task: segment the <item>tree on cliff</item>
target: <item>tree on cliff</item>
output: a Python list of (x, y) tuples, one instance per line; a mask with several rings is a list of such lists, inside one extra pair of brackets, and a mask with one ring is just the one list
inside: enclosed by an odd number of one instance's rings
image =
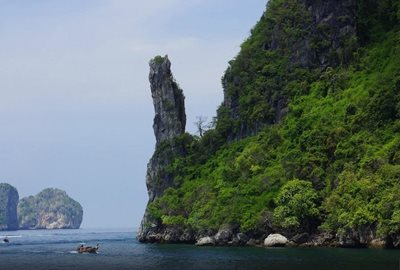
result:
[(273, 214), (275, 223), (280, 226), (286, 229), (293, 229), (295, 230), (307, 224), (310, 220), (318, 218), (319, 214), (318, 205), (318, 195), (311, 182), (296, 179), (286, 182), (280, 190), (275, 200), (277, 206), (274, 210)]

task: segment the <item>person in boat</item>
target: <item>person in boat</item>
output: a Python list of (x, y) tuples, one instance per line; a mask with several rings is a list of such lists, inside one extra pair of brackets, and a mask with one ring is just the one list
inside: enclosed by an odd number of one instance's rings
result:
[(82, 243), (77, 249), (78, 252), (81, 253), (84, 251), (84, 246)]

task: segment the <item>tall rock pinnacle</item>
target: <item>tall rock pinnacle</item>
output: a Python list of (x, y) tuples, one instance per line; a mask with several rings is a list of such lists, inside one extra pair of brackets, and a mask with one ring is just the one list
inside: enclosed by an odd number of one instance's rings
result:
[(155, 115), (153, 127), (157, 143), (158, 144), (165, 140), (167, 140), (182, 134), (185, 132), (186, 119), (184, 103), (184, 95), (172, 75), (170, 68), (171, 64), (167, 56), (164, 57), (158, 56), (150, 61), (150, 71), (149, 78), (151, 86), (151, 90), (155, 112)]
[[(173, 78), (170, 68), (171, 64), (167, 56), (164, 57), (158, 56), (150, 61), (150, 70), (149, 79), (151, 86), (151, 90), (155, 112), (154, 122), (153, 127), (156, 139), (156, 150), (149, 162), (147, 168), (146, 182), (149, 198), (148, 204), (137, 236), (140, 242), (156, 242), (159, 237), (159, 231), (161, 228), (161, 221), (150, 213), (149, 207), (154, 200), (163, 195), (164, 191), (170, 187), (174, 186), (174, 174), (165, 169), (171, 165), (175, 158), (185, 152), (181, 145), (172, 140), (185, 132), (186, 118), (183, 93)], [(161, 142), (166, 142), (166, 144), (160, 147)]]

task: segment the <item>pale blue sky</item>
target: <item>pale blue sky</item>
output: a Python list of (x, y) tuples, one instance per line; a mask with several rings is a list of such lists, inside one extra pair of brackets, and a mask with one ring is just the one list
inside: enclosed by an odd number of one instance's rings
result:
[(154, 149), (154, 137), (152, 128), (153, 110), (148, 80), (148, 60), (154, 56), (168, 54), (176, 80), (182, 87), (186, 96), (187, 128), (190, 132), (195, 132), (193, 123), (199, 114), (211, 118), (222, 99), (222, 91), (220, 79), (229, 62), (237, 53), (240, 45), (263, 12), (266, 0), (158, 0), (148, 1), (126, 0), (0, 0), (0, 180), (14, 185), (19, 191), (20, 197), (35, 194), (47, 187), (61, 188), (81, 203), (84, 209), (83, 227), (138, 227), (148, 198), (145, 182), (146, 165)]

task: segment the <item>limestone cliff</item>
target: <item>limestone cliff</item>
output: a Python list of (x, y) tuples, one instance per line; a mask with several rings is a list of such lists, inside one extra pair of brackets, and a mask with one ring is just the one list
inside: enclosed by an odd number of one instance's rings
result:
[(0, 186), (0, 230), (14, 230), (18, 229), (17, 206), (19, 198), (18, 191), (14, 187), (10, 185), (5, 183), (1, 183)]
[[(286, 1), (269, 1), (267, 10), (253, 30), (251, 36), (243, 45), (240, 53), (230, 64), (223, 78), (224, 99), (218, 114), (219, 119), (228, 119), (230, 123), (225, 135), (228, 140), (242, 138), (256, 134), (262, 127), (280, 122), (287, 113), (289, 101), (307, 88), (308, 81), (314, 80), (320, 72), (349, 62), (358, 44), (356, 34), (357, 30), (356, 15), (356, 1), (352, 0), (336, 1), (294, 0)], [(295, 78), (301, 78), (304, 87), (293, 89), (289, 82), (293, 82)], [(257, 58), (257, 65), (249, 64)], [(258, 79), (260, 75), (265, 76), (263, 80)], [(223, 124), (227, 121), (219, 121)]]
[[(215, 127), (205, 132), (201, 138), (192, 138), (188, 135), (177, 135), (182, 129), (174, 129), (175, 133), (161, 142), (160, 124), (154, 124), (158, 143), (156, 151), (149, 164), (147, 179), (150, 200), (139, 236), (140, 241), (177, 243), (181, 242), (202, 245), (330, 246), (353, 247), (389, 247), (400, 248), (400, 202), (398, 181), (400, 176), (400, 41), (400, 0), (365, 1), (345, 0), (269, 0), (264, 14), (242, 46), (239, 54), (231, 61), (223, 78), (224, 100), (214, 120)], [(159, 57), (152, 61), (157, 69), (168, 70), (169, 62)], [(171, 84), (164, 76), (154, 89)], [(167, 120), (169, 128), (180, 125)], [(176, 107), (168, 106), (169, 110), (178, 115)], [(157, 77), (153, 71), (151, 78)]]
[(335, 67), (343, 63), (347, 63), (351, 58), (352, 51), (357, 47), (356, 30), (356, 0), (350, 0), (337, 1), (333, 0), (325, 1), (305, 0), (299, 2), (301, 2), (310, 15), (310, 24), (307, 30), (308, 33), (294, 42), (290, 57), (290, 64), (294, 64), (298, 63), (302, 66), (308, 68), (315, 68), (325, 69), (328, 67)]
[(81, 224), (83, 216), (83, 211), (80, 204), (68, 196), (66, 192), (58, 189), (49, 188), (42, 191), (35, 196), (31, 196), (21, 199), (18, 205), (18, 217), (20, 229), (78, 229)]
[[(167, 188), (174, 186), (174, 175), (166, 169), (173, 161), (175, 156), (183, 154), (184, 150), (176, 140), (179, 136), (184, 134), (185, 130), (186, 120), (183, 92), (175, 81), (171, 72), (171, 64), (167, 56), (164, 57), (158, 56), (150, 61), (150, 71), (149, 78), (155, 114), (153, 127), (156, 139), (156, 150), (149, 162), (147, 168), (146, 182), (149, 196), (149, 204), (162, 195)], [(151, 241), (155, 234), (155, 231), (160, 230), (159, 221), (151, 218), (150, 210), (147, 206), (138, 236), (139, 241)]]

